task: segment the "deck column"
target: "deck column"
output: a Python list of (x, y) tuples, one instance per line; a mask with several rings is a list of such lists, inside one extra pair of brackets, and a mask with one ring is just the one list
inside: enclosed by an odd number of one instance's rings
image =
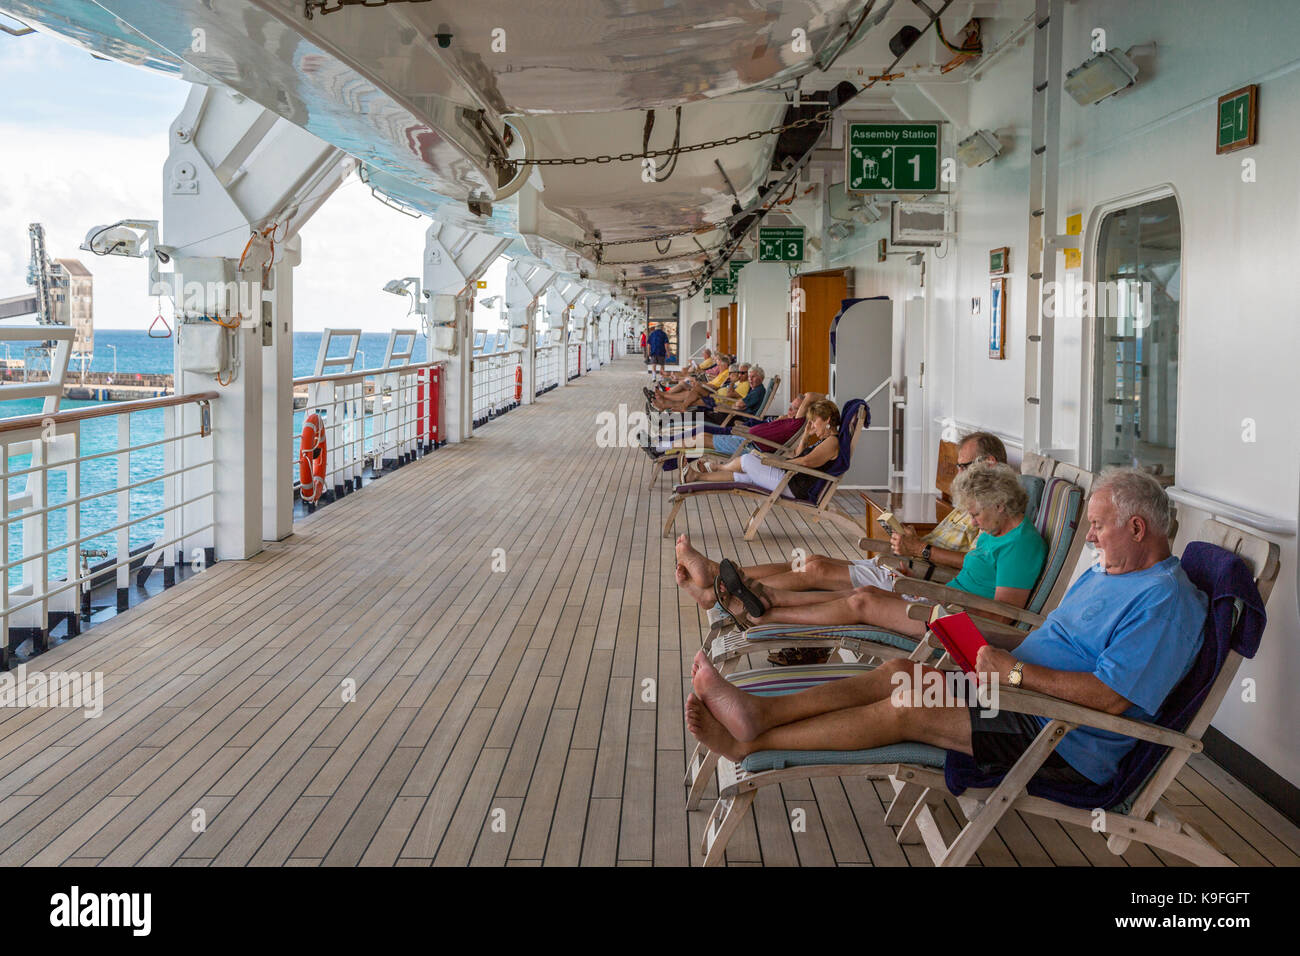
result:
[(295, 463), (293, 459), (293, 270), (301, 261), (301, 238), (295, 235), (286, 246), (283, 259), (277, 262), (271, 271), (271, 283), (262, 292), (261, 336), (262, 368), (262, 538), (269, 541), (282, 540), (293, 533), (294, 501), (293, 491)]
[(446, 440), (459, 443), (469, 437), (473, 430), (472, 336), (473, 332), (470, 308), (476, 282), (509, 244), (510, 239), (471, 231), (434, 220), (426, 232), (423, 285), (425, 294), (430, 296), (430, 319), (426, 333), (429, 337), (427, 353), (432, 360), (446, 362), (446, 374), (442, 384), (446, 419)]
[(535, 316), (540, 298), (555, 281), (556, 273), (540, 263), (521, 258), (512, 259), (507, 270), (505, 304), (511, 336), (511, 346), (522, 349), (521, 362), (523, 373), (522, 404), (530, 404), (535, 401), (537, 387), (535, 370), (536, 356), (536, 333)]

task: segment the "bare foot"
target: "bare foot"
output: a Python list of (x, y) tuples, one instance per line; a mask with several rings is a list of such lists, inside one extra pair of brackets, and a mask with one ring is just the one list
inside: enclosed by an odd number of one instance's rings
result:
[(712, 714), (701, 700), (694, 694), (690, 694), (687, 699), (685, 710), (687, 727), (693, 736), (710, 751), (734, 761), (742, 760), (748, 754), (743, 744), (737, 740)]
[(690, 543), (687, 534), (683, 533), (678, 537), (675, 548), (678, 563), (687, 568), (692, 581), (697, 587), (710, 588), (718, 573), (718, 565), (693, 547)]
[(745, 693), (724, 679), (713, 666), (702, 648), (696, 655), (693, 669), (692, 682), (693, 689), (713, 716), (736, 740), (742, 743), (753, 740), (767, 728), (763, 724), (760, 698)]
[(717, 602), (716, 597), (711, 587), (707, 588), (698, 586), (694, 583), (686, 566), (678, 564), (675, 571), (675, 580), (678, 586), (688, 592), (697, 602), (701, 608), (707, 611), (712, 609)]

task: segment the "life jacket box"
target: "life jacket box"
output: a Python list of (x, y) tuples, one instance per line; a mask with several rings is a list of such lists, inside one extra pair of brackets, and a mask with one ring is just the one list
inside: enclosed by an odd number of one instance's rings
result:
[(518, 345), (522, 345), (526, 344), (528, 331), (526, 327), (512, 327), (510, 331), (510, 340), (512, 344)]
[(455, 344), (455, 328), (451, 326), (434, 326), (431, 331), (430, 341), (433, 349), (446, 352), (451, 352)]
[(178, 327), (178, 343), (180, 351), (180, 365), (183, 371), (216, 375), (222, 373), (228, 366), (226, 330), (220, 325), (210, 322), (184, 323)]

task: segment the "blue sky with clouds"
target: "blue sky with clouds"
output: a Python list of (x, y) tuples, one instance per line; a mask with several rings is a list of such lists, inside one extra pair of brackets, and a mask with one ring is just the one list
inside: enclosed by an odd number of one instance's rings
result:
[[(25, 292), (29, 254), (28, 223), (43, 222), (52, 258), (81, 258), (95, 276), (95, 327), (146, 329), (158, 309), (148, 292), (146, 268), (142, 260), (96, 256), (77, 250), (90, 227), (126, 218), (161, 219), (162, 170), (167, 154), (167, 130), (188, 95), (189, 83), (125, 64), (100, 60), (61, 39), (39, 34), (16, 38), (0, 33), (0, 196), (0, 298)], [(355, 178), (340, 189), (302, 229), (303, 262), (294, 275), (295, 330), (317, 330), (330, 327), (383, 331), (413, 324), (406, 316), (409, 301), (380, 291), (389, 279), (420, 273), (427, 218), (413, 220), (380, 205)]]

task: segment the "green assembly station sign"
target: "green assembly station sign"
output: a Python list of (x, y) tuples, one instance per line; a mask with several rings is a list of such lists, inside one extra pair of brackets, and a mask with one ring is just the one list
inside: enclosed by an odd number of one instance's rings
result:
[(758, 261), (763, 262), (803, 262), (805, 257), (805, 231), (803, 227), (760, 227), (758, 241)]
[(710, 295), (735, 295), (736, 291), (736, 282), (734, 278), (724, 277), (712, 277), (710, 287)]
[(846, 149), (846, 185), (849, 192), (900, 192), (931, 193), (939, 191), (940, 123), (853, 123), (848, 126)]

